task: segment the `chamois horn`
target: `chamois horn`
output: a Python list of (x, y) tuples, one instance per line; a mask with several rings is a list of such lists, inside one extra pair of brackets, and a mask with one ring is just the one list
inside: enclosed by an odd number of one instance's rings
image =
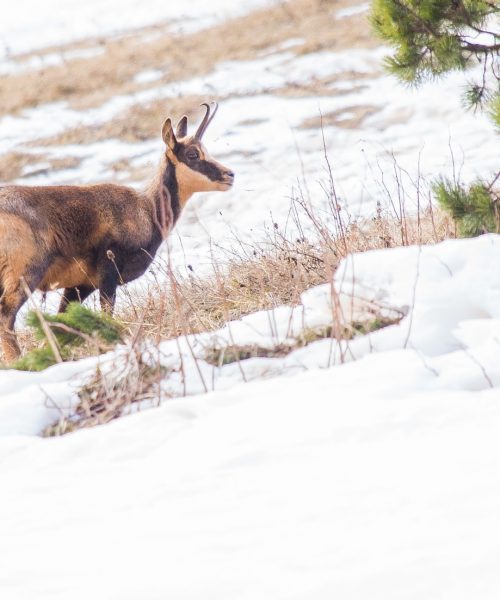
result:
[(218, 105), (216, 102), (212, 102), (214, 109), (211, 114), (211, 109), (209, 103), (203, 103), (199, 106), (206, 106), (206, 112), (204, 117), (198, 128), (198, 129), (194, 137), (200, 141), (205, 132), (207, 128), (213, 119), (218, 109)]

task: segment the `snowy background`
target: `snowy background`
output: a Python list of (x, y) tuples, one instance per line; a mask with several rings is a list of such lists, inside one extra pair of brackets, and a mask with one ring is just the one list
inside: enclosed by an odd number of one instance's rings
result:
[[(46, 440), (39, 433), (75, 402), (75, 390), (96, 365), (96, 358), (54, 367), (40, 374), (0, 370), (0, 595), (2, 599), (214, 599), (497, 599), (500, 592), (499, 444), (500, 328), (500, 236), (489, 235), (475, 240), (451, 241), (431, 247), (375, 251), (347, 258), (337, 272), (334, 286), (350, 319), (364, 319), (367, 303), (403, 316), (401, 322), (338, 346), (325, 338), (280, 358), (254, 358), (216, 368), (204, 360), (206, 348), (228, 343), (291, 344), (308, 328), (328, 326), (332, 319), (331, 286), (320, 286), (303, 294), (301, 305), (253, 314), (216, 332), (162, 344), (161, 360), (174, 374), (162, 384), (171, 399), (155, 410), (143, 410), (105, 426)], [(36, 141), (81, 126), (103, 126), (131, 106), (158, 99), (221, 95), (219, 114), (206, 135), (207, 148), (237, 173), (234, 191), (193, 198), (170, 242), (173, 263), (203, 269), (209, 243), (230, 244), (235, 232), (243, 239), (258, 240), (270, 218), (285, 221), (292, 193), (306, 182), (311, 199), (321, 207), (326, 166), (321, 129), (302, 125), (326, 114), (324, 137), (342, 202), (351, 215), (372, 215), (378, 201), (387, 204), (380, 171), (392, 172), (394, 156), (410, 182), (459, 169), (464, 180), (488, 175), (498, 168), (499, 143), (484, 115), (464, 113), (459, 99), (464, 77), (456, 75), (418, 90), (405, 89), (381, 72), (381, 61), (388, 49), (375, 46), (294, 53), (302, 41), (292, 38), (247, 60), (221, 62), (207, 74), (161, 83), (161, 73), (149, 68), (137, 77), (142, 89), (118, 95), (90, 108), (79, 108), (62, 99), (0, 116), (0, 152), (40, 153)], [(130, 1), (20, 0), (5, 10), (0, 23), (0, 74), (31, 74), (75, 58), (95, 59), (103, 51), (97, 40), (159, 24), (176, 33), (197, 31), (275, 2)], [(53, 172), (42, 163), (30, 166), (17, 180), (21, 183), (73, 183), (128, 178), (109, 166), (121, 157), (137, 167), (154, 166), (162, 146), (159, 138), (136, 143), (113, 139), (85, 144), (63, 144), (42, 148), (47, 158), (76, 157), (78, 165)], [(332, 6), (335, 28), (355, 27), (368, 5), (353, 1)], [(283, 94), (283, 87), (301, 87), (321, 80), (329, 91), (323, 95)], [(120, 360), (120, 349), (99, 360), (112, 369)], [(182, 357), (188, 375), (183, 382), (178, 367)], [(409, 196), (407, 210), (417, 209)]]

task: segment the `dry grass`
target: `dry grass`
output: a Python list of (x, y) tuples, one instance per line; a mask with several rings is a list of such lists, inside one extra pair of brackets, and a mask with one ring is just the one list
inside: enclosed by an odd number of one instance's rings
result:
[(373, 219), (353, 222), (343, 226), (343, 232), (340, 236), (318, 223), (318, 234), (314, 242), (303, 239), (288, 239), (277, 230), (267, 244), (253, 248), (242, 247), (239, 255), (229, 256), (223, 265), (213, 265), (214, 273), (211, 277), (199, 277), (193, 274), (184, 278), (174, 275), (166, 263), (163, 267), (163, 277), (168, 283), (158, 283), (128, 298), (129, 301), (118, 317), (132, 328), (141, 320), (145, 335), (159, 341), (183, 335), (218, 329), (226, 322), (260, 310), (271, 309), (284, 304), (293, 305), (300, 303), (300, 295), (309, 288), (329, 281), (340, 260), (350, 253), (415, 244), (432, 244), (455, 236), (454, 223), (444, 213), (429, 209), (414, 217), (405, 217), (400, 220), (388, 215), (379, 215)]
[[(166, 264), (164, 273), (170, 283), (150, 286), (144, 293), (130, 297), (130, 302), (120, 315), (121, 320), (133, 327), (139, 318), (143, 318), (143, 325), (146, 335), (158, 341), (186, 334), (214, 330), (226, 322), (256, 311), (275, 307), (282, 304), (297, 304), (304, 289), (324, 281), (320, 256), (308, 255), (309, 244), (302, 243), (293, 248), (283, 248), (255, 249), (254, 257), (229, 259), (223, 267), (214, 265), (214, 273), (212, 277), (201, 278), (194, 275), (183, 279), (173, 275)], [(145, 306), (144, 312), (138, 313), (136, 306)]]
[(11, 181), (22, 176), (24, 169), (29, 166), (42, 162), (46, 158), (41, 154), (30, 154), (19, 152), (11, 152), (4, 155), (0, 155), (0, 181)]

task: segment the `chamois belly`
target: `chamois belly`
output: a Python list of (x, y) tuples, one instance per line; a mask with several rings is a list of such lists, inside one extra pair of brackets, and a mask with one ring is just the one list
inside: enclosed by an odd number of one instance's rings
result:
[(98, 280), (96, 271), (92, 264), (84, 259), (78, 258), (58, 258), (50, 265), (38, 287), (41, 291), (48, 291), (63, 288), (67, 288), (83, 286), (89, 286), (98, 288)]

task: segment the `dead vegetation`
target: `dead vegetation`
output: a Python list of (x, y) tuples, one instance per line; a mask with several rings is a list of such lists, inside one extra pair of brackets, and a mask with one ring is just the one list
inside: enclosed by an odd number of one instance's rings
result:
[(21, 177), (25, 169), (30, 166), (44, 161), (44, 156), (40, 154), (30, 154), (19, 152), (11, 152), (11, 153), (0, 155), (0, 181), (11, 181), (20, 177)]
[(104, 424), (131, 412), (141, 402), (148, 401), (159, 404), (160, 400), (160, 380), (167, 374), (159, 365), (151, 366), (145, 361), (141, 351), (133, 343), (127, 352), (122, 353), (111, 366), (107, 364), (105, 369), (98, 366), (91, 378), (84, 384), (78, 392), (78, 401), (73, 410), (66, 414), (62, 411), (59, 419), (42, 432), (43, 437), (50, 437), (62, 435), (76, 430)]
[[(316, 341), (328, 339), (335, 339), (336, 333), (330, 324), (329, 326), (305, 329), (289, 344), (276, 344), (272, 347), (264, 347), (256, 344), (250, 345), (229, 345), (221, 347), (217, 346), (207, 348), (204, 355), (204, 360), (208, 363), (219, 368), (224, 365), (255, 358), (283, 358), (295, 350), (303, 348)], [(342, 340), (350, 340), (359, 335), (365, 335), (397, 323), (401, 320), (403, 315), (400, 314), (391, 318), (376, 316), (370, 321), (346, 323), (340, 334)]]
[(215, 330), (227, 322), (260, 310), (271, 309), (284, 304), (297, 305), (303, 292), (311, 287), (330, 281), (339, 261), (350, 253), (415, 244), (432, 244), (455, 236), (454, 224), (448, 216), (429, 207), (416, 216), (404, 216), (398, 219), (387, 213), (379, 213), (375, 218), (343, 223), (336, 227), (318, 220), (303, 201), (297, 201), (301, 212), (298, 218), (303, 222), (315, 218), (316, 236), (289, 238), (276, 228), (266, 243), (253, 247), (242, 246), (233, 254), (227, 254), (227, 258), (213, 265), (213, 276), (201, 278), (193, 273), (185, 277), (175, 274), (166, 261), (158, 263), (159, 281), (136, 294), (127, 296), (128, 301), (120, 314), (120, 319), (133, 329), (140, 320), (146, 336), (158, 341), (183, 335)]

